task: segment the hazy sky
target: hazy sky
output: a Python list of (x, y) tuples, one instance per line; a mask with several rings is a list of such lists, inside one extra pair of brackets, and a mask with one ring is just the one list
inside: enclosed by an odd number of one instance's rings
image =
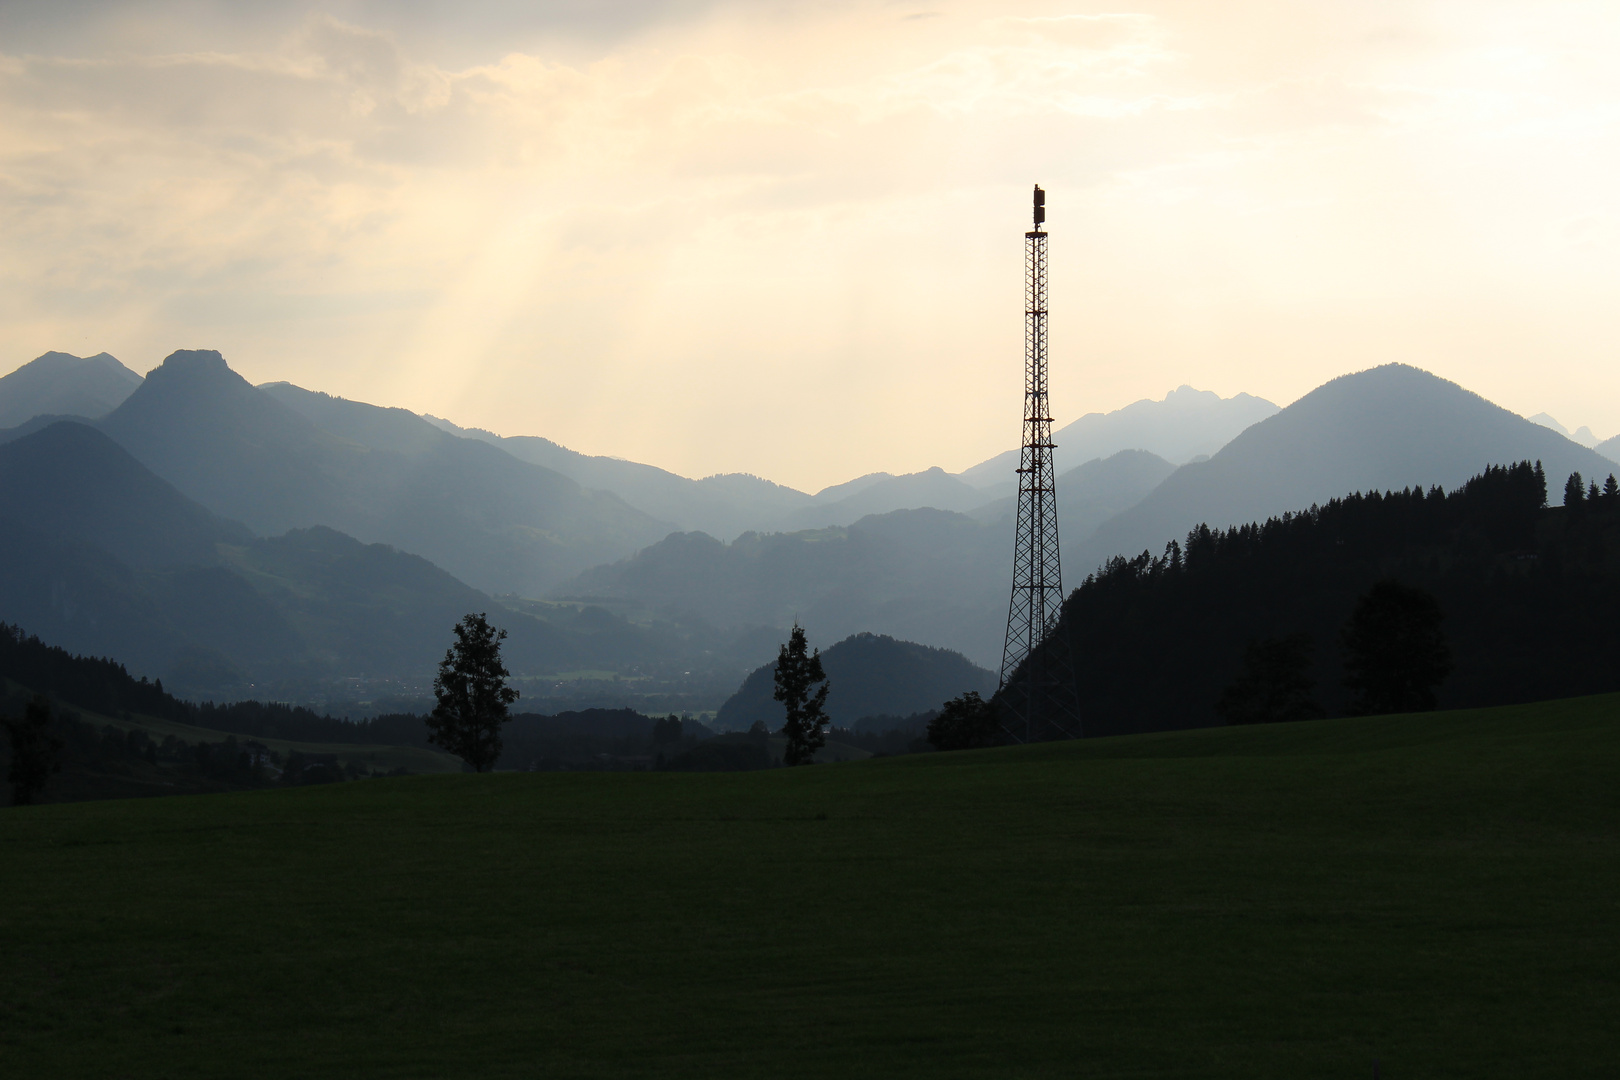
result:
[(277, 380), (701, 474), (745, 470), (810, 490), (868, 471), (966, 467), (1017, 442), (1020, 410), (1022, 236), (1033, 182), (1049, 189), (1054, 412), (1063, 421), (1182, 385), (1289, 401), (1334, 375), (1394, 360), (1421, 365), (1526, 415), (1543, 410), (1606, 438), (1620, 429), (1620, 8), (1610, 3), (1374, 2), (1059, 4), (622, 3), (32, 4), (0, 3), (0, 371), (50, 349), (111, 353), (143, 372), (175, 348), (216, 347), (253, 382)]

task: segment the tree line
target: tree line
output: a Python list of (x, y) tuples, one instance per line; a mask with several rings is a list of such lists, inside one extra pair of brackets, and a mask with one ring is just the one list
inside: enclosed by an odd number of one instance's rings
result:
[(1071, 648), (1087, 735), (1313, 716), (1518, 703), (1620, 689), (1620, 511), (1620, 487), (1611, 476), (1601, 485), (1570, 476), (1564, 506), (1548, 507), (1546, 477), (1538, 462), (1490, 467), (1449, 494), (1436, 487), (1350, 494), (1306, 510), (1220, 531), (1201, 525), (1162, 553), (1112, 558), (1065, 599), (1059, 633), (1042, 646)]

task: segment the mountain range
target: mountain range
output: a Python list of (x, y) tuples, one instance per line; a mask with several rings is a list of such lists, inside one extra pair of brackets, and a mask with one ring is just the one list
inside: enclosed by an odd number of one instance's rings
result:
[(717, 702), (774, 643), (680, 626), (644, 627), (587, 605), (543, 605), (540, 613), (512, 610), (418, 555), (380, 544), (366, 544), (322, 524), (261, 538), (245, 525), (215, 514), (151, 472), (105, 433), (80, 421), (57, 421), (0, 446), (0, 618), (78, 654), (111, 656), (195, 698), (265, 695), (306, 700), (372, 696), (380, 685), (386, 693), (422, 695), (455, 621), (470, 611), (486, 611), (510, 633), (505, 655), (526, 690), (546, 692), (535, 676), (606, 667), (643, 678), (670, 672)]
[(1221, 527), (1266, 519), (1355, 491), (1402, 489), (1411, 485), (1453, 488), (1490, 465), (1525, 460), (1541, 460), (1556, 492), (1562, 490), (1562, 478), (1577, 470), (1589, 477), (1607, 475), (1613, 464), (1589, 449), (1491, 403), (1456, 384), (1404, 364), (1389, 364), (1332, 380), (1272, 416), (1246, 429), (1207, 461), (1183, 465), (1139, 503), (1106, 522), (1076, 546), (1080, 566), (1094, 567), (1113, 555), (1157, 551), (1200, 524)]
[(652, 517), (669, 522), (681, 531), (702, 531), (726, 540), (790, 511), (810, 505), (813, 496), (746, 473), (720, 474), (700, 479), (690, 479), (662, 469), (617, 458), (581, 454), (539, 436), (502, 437), (481, 429), (460, 427), (444, 419), (429, 415), (422, 418), (446, 433), (498, 447), (515, 458), (554, 471), (585, 487), (611, 493)]
[[(614, 458), (583, 455), (538, 436), (501, 437), (484, 430), (460, 427), (442, 418), (427, 416), (426, 420), (446, 432), (496, 445), (518, 458), (554, 470), (584, 486), (612, 492), (633, 507), (688, 532), (700, 532), (728, 542), (748, 531), (787, 532), (851, 525), (864, 516), (925, 507), (994, 518), (1017, 489), (1018, 450), (1007, 451), (955, 475), (937, 467), (910, 474), (870, 473), (810, 494), (744, 474), (722, 474), (695, 481), (654, 467)], [(1086, 414), (1057, 433), (1059, 472), (1127, 450), (1142, 450), (1176, 463), (1215, 452), (1246, 426), (1277, 411), (1274, 404), (1243, 393), (1228, 398), (1182, 386), (1160, 401), (1144, 400), (1112, 412)]]
[[(1060, 473), (1092, 459), (1109, 457), (1123, 449), (1146, 450), (1177, 465), (1212, 455), (1244, 429), (1278, 411), (1276, 404), (1244, 393), (1223, 399), (1217, 394), (1182, 385), (1161, 400), (1144, 399), (1108, 413), (1088, 413), (1054, 432), (1054, 460)], [(964, 482), (1008, 494), (1017, 492), (1013, 474), (1019, 464), (1019, 450), (1009, 450), (958, 474)]]
[[(822, 642), (867, 632), (955, 650), (986, 669), (999, 666), (1015, 503), (993, 477), (999, 458), (954, 476), (936, 468), (902, 476), (874, 472), (811, 495), (739, 473), (692, 480), (646, 465), (578, 454), (541, 438), (506, 438), (282, 383), (251, 387), (216, 352), (179, 350), (142, 380), (110, 358), (48, 354), (0, 381), (0, 411), (14, 418), (33, 401), (94, 411), (128, 389), (103, 417), (68, 423), (40, 413), (0, 433), (0, 617), (77, 651), (112, 654), (201, 695), (271, 680), (291, 694), (347, 679), (426, 682), (451, 622), (469, 610), (499, 611), (510, 627), (509, 657), (534, 691), (556, 692), (577, 677), (616, 702), (656, 684), (709, 694), (767, 660), (795, 615)], [(1601, 480), (1614, 466), (1597, 453), (1416, 368), (1391, 365), (1336, 379), (1282, 410), (1247, 394), (1225, 399), (1189, 388), (1068, 425), (1068, 447), (1107, 449), (1058, 476), (1059, 518), (1070, 585), (1112, 556), (1160, 548), (1201, 522), (1220, 527), (1308, 506), (1354, 490), (1457, 483), (1493, 462), (1542, 459), (1556, 492), (1570, 470)], [(1227, 428), (1264, 413), (1222, 446)], [(1171, 463), (1213, 445), (1209, 460)], [(1165, 454), (1119, 441), (1155, 441)]]
[[(1000, 668), (1014, 522), (1010, 497), (971, 515), (926, 508), (867, 515), (847, 525), (782, 533), (747, 533), (728, 544), (702, 533), (675, 534), (623, 561), (594, 568), (559, 587), (553, 595), (578, 602), (609, 603), (671, 619), (700, 620), (715, 627), (786, 626), (796, 618), (820, 638), (838, 639), (866, 631), (958, 650), (978, 665)], [(1060, 530), (1090, 530), (1106, 516), (1143, 499), (1174, 467), (1146, 452), (1123, 451), (1108, 459), (1087, 463), (1059, 479)]]

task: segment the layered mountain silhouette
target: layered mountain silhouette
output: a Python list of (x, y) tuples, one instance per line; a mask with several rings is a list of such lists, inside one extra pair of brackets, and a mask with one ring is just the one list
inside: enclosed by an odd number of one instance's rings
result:
[[(874, 473), (810, 495), (740, 474), (690, 480), (645, 465), (576, 454), (543, 439), (502, 439), (280, 383), (252, 388), (216, 352), (179, 351), (168, 358), (100, 421), (62, 421), (42, 412), (0, 433), (0, 617), (78, 652), (110, 655), (201, 694), (271, 679), (286, 687), (360, 675), (423, 678), (442, 653), (450, 624), (470, 610), (502, 611), (513, 670), (530, 676), (568, 671), (741, 670), (762, 660), (796, 615), (819, 641), (868, 632), (955, 650), (988, 668), (998, 665), (1006, 610), (1014, 502), (995, 488), (935, 469), (903, 476)], [(1492, 463), (1541, 459), (1556, 497), (1569, 471), (1600, 481), (1616, 464), (1429, 373), (1394, 364), (1338, 379), (1242, 431), (1208, 460), (1174, 468), (1170, 462), (1270, 403), (1187, 390), (1070, 426), (1069, 451), (1096, 444), (1113, 450), (1061, 473), (1057, 492), (1069, 585), (1111, 556), (1158, 549), (1202, 522), (1218, 528), (1300, 508), (1354, 490), (1457, 484)], [(11, 387), (94, 385), (117, 361), (49, 354), (11, 376)], [(1194, 419), (1165, 455), (1109, 441), (1152, 434), (1173, 405)], [(65, 390), (9, 399), (78, 409)], [(718, 521), (716, 537), (670, 523)]]
[[(945, 701), (971, 690), (987, 697), (996, 689), (997, 676), (955, 652), (864, 632), (844, 639), (819, 653), (828, 682), (826, 713), (835, 726), (849, 727), (862, 718), (876, 716), (902, 717), (939, 708)], [(713, 722), (718, 730), (745, 730), (760, 721), (773, 731), (782, 726), (783, 706), (774, 700), (774, 661), (752, 671), (735, 694), (722, 705)]]
[[(468, 611), (485, 611), (510, 633), (505, 654), (514, 673), (528, 675), (598, 666), (694, 665), (692, 654), (724, 646), (724, 639), (695, 642), (633, 625), (600, 609), (563, 609), (547, 620), (512, 611), (418, 555), (380, 544), (366, 544), (323, 525), (261, 539), (245, 526), (214, 514), (147, 469), (108, 436), (80, 422), (59, 421), (0, 447), (0, 618), (76, 653), (111, 656), (192, 696), (240, 696), (269, 693), (330, 695), (334, 679), (359, 677), (426, 681), (449, 640), (450, 627)], [(753, 645), (741, 655), (753, 663), (765, 650)], [(742, 669), (741, 658), (721, 665), (727, 672)]]
[(100, 423), (102, 429), (148, 468), (203, 505), (267, 535), (324, 524), (366, 542), (383, 542), (425, 557), (482, 590), (535, 595), (570, 573), (653, 542), (670, 528), (605, 493), (586, 491), (573, 481), (475, 441), (451, 437), (404, 410), (378, 408), (286, 386), (255, 389), (213, 351), (183, 350), (170, 355), (122, 405)]
[[(1053, 436), (1058, 449), (1053, 454), (1060, 473), (1087, 461), (1110, 457), (1121, 450), (1146, 450), (1177, 465), (1214, 453), (1249, 426), (1278, 412), (1278, 407), (1267, 400), (1242, 393), (1229, 398), (1183, 385), (1158, 402), (1147, 398), (1109, 413), (1089, 413), (1059, 429)], [(960, 479), (975, 486), (993, 488), (1002, 494), (1016, 492), (1015, 471), (1019, 464), (1019, 450), (1010, 450), (961, 472)]]
[[(719, 627), (786, 626), (796, 617), (819, 636), (841, 637), (864, 630), (959, 650), (979, 664), (999, 666), (1010, 584), (1014, 500), (1008, 497), (968, 515), (926, 508), (869, 515), (848, 525), (770, 534), (747, 533), (728, 545), (701, 533), (676, 534), (620, 563), (594, 568), (558, 588), (558, 595), (632, 602), (669, 617), (698, 618)], [(1123, 451), (1106, 460), (1090, 462), (1058, 478), (1060, 529), (1064, 538), (1088, 535), (1103, 520), (1145, 497), (1175, 467), (1145, 451)], [(879, 479), (845, 498), (859, 498), (891, 482)], [(1072, 584), (1084, 576), (1071, 570)]]
[(848, 525), (868, 515), (889, 513), (896, 510), (925, 508), (961, 512), (972, 510), (986, 504), (985, 493), (937, 467), (925, 471), (897, 476), (884, 473), (872, 474), (819, 492), (810, 504), (781, 515), (766, 523), (769, 528), (786, 531)]
[(1620, 434), (1600, 443), (1594, 448), (1596, 452), (1611, 462), (1620, 463)]
[(105, 434), (83, 423), (63, 420), (0, 447), (0, 519), (100, 548), (133, 568), (152, 569), (216, 562), (219, 543), (245, 543), (253, 534), (242, 524), (217, 516), (154, 475)]
[(613, 493), (630, 506), (685, 531), (699, 531), (728, 540), (747, 530), (758, 528), (793, 510), (813, 504), (811, 495), (749, 474), (721, 474), (695, 480), (662, 469), (617, 458), (581, 454), (539, 436), (502, 437), (481, 429), (461, 427), (441, 418), (426, 415), (425, 420), (445, 432), (498, 447), (519, 459), (554, 471), (587, 488)]
[(849, 526), (789, 533), (746, 533), (729, 544), (700, 533), (674, 534), (625, 561), (589, 570), (557, 589), (560, 597), (633, 603), (660, 617), (703, 622), (720, 627), (789, 626), (796, 617), (817, 639), (837, 639), (866, 630), (959, 650), (982, 663), (999, 658), (1006, 603), (1003, 563), (1010, 566), (1011, 523), (983, 524), (961, 514), (921, 508), (866, 517)]
[(1583, 426), (1572, 432), (1549, 414), (1542, 412), (1526, 418), (1533, 423), (1546, 427), (1559, 433), (1572, 441), (1589, 448), (1596, 448), (1601, 442), (1592, 432), (1590, 427)]
[(102, 417), (120, 405), (142, 382), (142, 378), (105, 352), (89, 357), (78, 357), (64, 352), (48, 352), (0, 379), (0, 428), (12, 428), (38, 416), (75, 416), (93, 419)]
[(1611, 464), (1592, 451), (1430, 373), (1406, 365), (1390, 364), (1335, 379), (1240, 434), (1209, 460), (1182, 466), (1140, 503), (1107, 522), (1076, 549), (1076, 568), (1094, 568), (1111, 556), (1160, 549), (1202, 523), (1217, 527), (1262, 520), (1353, 491), (1402, 489), (1411, 485), (1455, 487), (1490, 464), (1540, 459), (1556, 491), (1569, 471), (1606, 476)]
[[(1175, 466), (1154, 454), (1141, 450), (1122, 450), (1105, 459), (1092, 460), (1059, 476), (1056, 484), (1060, 540), (1068, 544), (1078, 544), (1094, 533), (1101, 524), (1137, 504), (1176, 470)], [(972, 517), (989, 521), (1014, 515), (1017, 508), (1017, 495), (1012, 495), (994, 501), (974, 511)]]

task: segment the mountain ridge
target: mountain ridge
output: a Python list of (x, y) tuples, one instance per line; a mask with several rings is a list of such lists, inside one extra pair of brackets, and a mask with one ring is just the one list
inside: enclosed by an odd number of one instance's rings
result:
[(1486, 466), (1504, 461), (1543, 460), (1549, 477), (1609, 470), (1598, 454), (1513, 413), (1452, 382), (1406, 364), (1387, 364), (1332, 379), (1276, 414), (1246, 429), (1207, 461), (1181, 466), (1137, 505), (1105, 523), (1078, 549), (1079, 565), (1089, 569), (1116, 555), (1159, 549), (1203, 523), (1213, 528), (1256, 521), (1334, 498), (1346, 491), (1399, 490), (1412, 484), (1457, 486)]
[(86, 358), (63, 352), (49, 351), (0, 378), (0, 428), (13, 428), (41, 414), (97, 419), (111, 412), (139, 387), (143, 379), (105, 351)]
[(559, 474), (514, 458), (498, 448), (444, 434), (414, 415), (278, 384), (262, 389), (251, 386), (214, 350), (177, 350), (100, 426), (147, 467), (205, 506), (271, 536), (324, 524), (368, 543), (384, 543), (422, 556), (485, 591), (534, 596), (579, 569), (654, 542), (671, 528), (603, 492), (588, 491)]
[[(1109, 457), (1121, 450), (1146, 450), (1179, 466), (1201, 455), (1212, 455), (1250, 425), (1278, 412), (1276, 404), (1243, 392), (1227, 398), (1183, 384), (1159, 400), (1142, 399), (1109, 413), (1090, 412), (1058, 429), (1052, 437), (1057, 448), (1053, 455), (1060, 473), (1087, 461)], [(1009, 486), (1016, 491), (1013, 475), (1019, 464), (1019, 449), (1001, 453), (957, 474), (965, 482), (983, 487)]]

